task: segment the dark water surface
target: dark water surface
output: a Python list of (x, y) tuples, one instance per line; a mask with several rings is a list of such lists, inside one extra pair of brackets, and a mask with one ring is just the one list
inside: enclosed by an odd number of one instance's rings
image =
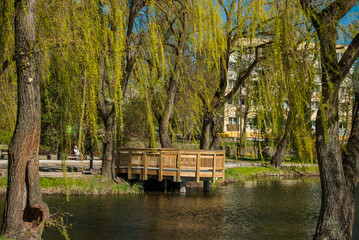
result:
[[(70, 238), (75, 240), (90, 239), (177, 239), (266, 239), (270, 240), (277, 239), (285, 239), (296, 240), (311, 239), (314, 233), (320, 208), (320, 184), (318, 178), (286, 180), (272, 179), (253, 181), (231, 185), (205, 193), (198, 191), (192, 191), (183, 196), (178, 193), (146, 193), (142, 195), (93, 197), (71, 197), (70, 202), (66, 202), (64, 197), (46, 197), (45, 200), (53, 212), (57, 209), (74, 214), (69, 220), (75, 223), (70, 231)], [(59, 233), (53, 230), (46, 230), (43, 235), (44, 240), (63, 239)], [(359, 232), (354, 230), (354, 239), (359, 239)], [(358, 229), (358, 222), (356, 222), (354, 229)]]

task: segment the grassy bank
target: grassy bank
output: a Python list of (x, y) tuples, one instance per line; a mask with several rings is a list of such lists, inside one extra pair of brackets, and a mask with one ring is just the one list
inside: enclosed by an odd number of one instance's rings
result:
[(269, 165), (265, 166), (255, 167), (246, 167), (232, 168), (226, 169), (225, 176), (226, 174), (226, 182), (232, 182), (250, 180), (263, 177), (278, 176), (298, 177), (303, 176), (319, 176), (319, 167), (284, 167), (280, 169), (277, 169)]
[[(117, 184), (110, 179), (106, 179), (99, 175), (97, 176), (89, 176), (77, 178), (73, 178), (69, 177), (65, 178), (40, 178), (41, 190), (43, 194), (50, 194), (73, 195), (117, 195), (135, 193), (142, 193), (143, 191), (142, 186), (138, 184), (131, 185), (126, 182), (124, 182)], [(7, 178), (0, 178), (0, 193), (5, 195), (7, 183)]]

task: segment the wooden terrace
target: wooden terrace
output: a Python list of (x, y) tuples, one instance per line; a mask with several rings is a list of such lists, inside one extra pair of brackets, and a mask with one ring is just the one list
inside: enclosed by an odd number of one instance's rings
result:
[(179, 149), (145, 149), (123, 148), (118, 148), (116, 155), (116, 174), (127, 174), (128, 179), (134, 179), (147, 180), (151, 178), (157, 179), (161, 181), (165, 179), (172, 180), (175, 182), (196, 181), (196, 182), (203, 181), (210, 181), (215, 182), (218, 177), (223, 181), (225, 177), (225, 152), (221, 150), (201, 150)]

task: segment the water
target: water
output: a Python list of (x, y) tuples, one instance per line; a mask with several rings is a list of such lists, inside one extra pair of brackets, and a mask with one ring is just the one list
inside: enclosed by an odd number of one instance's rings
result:
[[(142, 195), (119, 196), (83, 197), (71, 197), (70, 202), (66, 202), (64, 197), (54, 196), (46, 197), (45, 200), (54, 212), (54, 208), (74, 214), (68, 221), (75, 222), (69, 231), (71, 239), (79, 240), (86, 239), (172, 239), (247, 239), (287, 239), (296, 240), (311, 239), (314, 233), (320, 208), (320, 184), (318, 178), (287, 180), (272, 179), (253, 181), (231, 185), (205, 193), (198, 191), (191, 191), (184, 195), (177, 193), (146, 193)], [(43, 239), (63, 239), (59, 233), (51, 229), (44, 231)], [(354, 239), (359, 239), (359, 232), (354, 230)], [(358, 229), (357, 222), (353, 229)]]

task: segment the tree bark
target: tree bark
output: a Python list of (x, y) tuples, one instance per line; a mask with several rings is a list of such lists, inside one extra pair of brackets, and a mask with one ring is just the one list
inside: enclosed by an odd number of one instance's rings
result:
[(114, 148), (115, 120), (115, 105), (111, 102), (106, 103), (104, 93), (104, 86), (106, 79), (106, 59), (103, 53), (100, 57), (100, 70), (101, 84), (99, 90), (99, 103), (98, 107), (99, 111), (99, 114), (102, 119), (104, 123), (105, 129), (105, 133), (102, 141), (103, 145), (103, 156), (101, 174), (106, 178), (111, 178), (112, 176), (111, 163), (113, 158)]
[(159, 135), (160, 141), (162, 148), (172, 148), (171, 137), (170, 139), (169, 132), (169, 115), (165, 116), (160, 117), (159, 124)]
[(288, 115), (286, 124), (285, 131), (278, 145), (277, 145), (275, 154), (272, 159), (271, 164), (276, 168), (280, 168), (280, 166), (283, 161), (285, 154), (287, 144), (290, 138), (291, 127), (292, 117), (292, 108), (290, 108)]
[(103, 116), (103, 120), (105, 124), (105, 135), (103, 139), (103, 153), (102, 168), (101, 173), (104, 177), (111, 178), (112, 176), (112, 164), (114, 147), (115, 119), (115, 114), (113, 113), (106, 117), (105, 119)]
[(200, 149), (209, 149), (210, 145), (210, 140), (211, 142), (210, 136), (211, 130), (213, 123), (213, 117), (211, 113), (207, 111), (204, 115), (203, 120), (202, 130), (201, 134), (200, 145)]
[[(359, 0), (337, 0), (333, 2), (319, 13), (315, 12), (312, 6), (311, 0), (301, 0), (301, 4), (304, 11), (313, 24), (319, 39), (320, 45), (321, 62), (322, 74), (321, 78), (322, 86), (322, 99), (316, 122), (316, 146), (318, 157), (318, 163), (320, 171), (322, 194), (322, 200), (321, 209), (314, 239), (352, 239), (352, 231), (354, 219), (353, 213), (355, 200), (354, 197), (355, 182), (357, 177), (358, 153), (356, 148), (358, 143), (357, 134), (358, 126), (356, 120), (352, 126), (352, 130), (347, 147), (348, 153), (347, 157), (342, 156), (339, 139), (339, 114), (338, 110), (339, 102), (339, 91), (340, 85), (348, 73), (352, 65), (359, 55), (359, 34), (357, 34), (338, 63), (336, 56), (337, 26), (339, 21)], [(357, 111), (353, 114), (358, 115)]]
[(38, 167), (39, 169), (38, 155), (40, 138), (41, 120), (40, 81), (37, 66), (38, 51), (36, 49), (36, 0), (16, 0), (15, 5), (16, 12), (15, 19), (15, 41), (16, 51), (15, 55), (17, 71), (18, 95), (17, 124), (9, 148), (8, 185), (4, 211), (4, 217), (2, 227), (2, 233), (6, 238), (27, 239), (41, 239), (41, 235), (44, 228), (45, 222), (49, 220), (49, 210), (47, 205), (42, 200)]

